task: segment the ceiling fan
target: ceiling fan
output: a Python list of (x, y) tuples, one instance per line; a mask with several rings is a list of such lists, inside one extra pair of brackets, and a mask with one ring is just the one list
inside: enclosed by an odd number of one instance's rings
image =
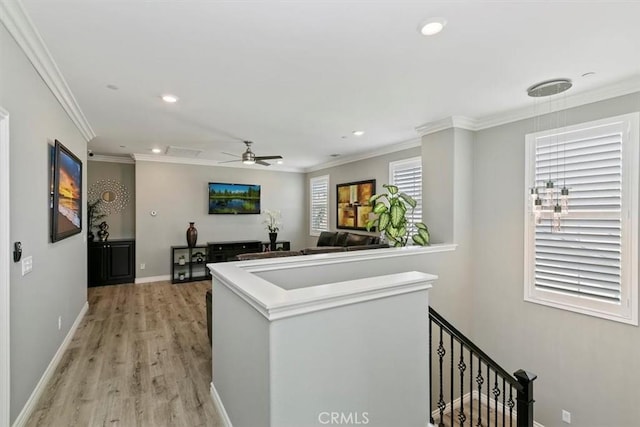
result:
[(240, 159), (220, 162), (218, 163), (240, 162), (240, 161), (244, 164), (251, 165), (256, 163), (265, 166), (270, 166), (270, 164), (264, 160), (281, 160), (284, 158), (280, 155), (268, 156), (257, 156), (252, 152), (251, 147), (252, 141), (243, 141), (247, 148), (245, 152), (240, 156), (230, 153), (222, 152), (224, 154), (236, 157), (240, 157)]

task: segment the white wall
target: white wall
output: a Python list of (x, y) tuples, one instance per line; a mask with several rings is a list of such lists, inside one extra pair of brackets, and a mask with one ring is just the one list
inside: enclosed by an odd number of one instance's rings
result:
[[(640, 419), (637, 388), (640, 377), (640, 328), (523, 301), (524, 246), (525, 134), (534, 131), (532, 120), (525, 120), (477, 132), (474, 149), (473, 182), (474, 188), (472, 217), (473, 231), (472, 273), (474, 294), (473, 307), (473, 337), (478, 345), (511, 372), (521, 368), (539, 374), (535, 384), (535, 419), (547, 427), (564, 425), (561, 421), (561, 409), (572, 412), (572, 426), (581, 427), (615, 426), (620, 427), (637, 426)], [(567, 125), (594, 120), (640, 110), (640, 93), (629, 95), (568, 110), (566, 114)]]
[[(11, 422), (15, 419), (24, 406), (82, 308), (87, 299), (86, 245), (84, 232), (52, 244), (49, 238), (49, 144), (58, 139), (82, 160), (84, 168), (83, 193), (86, 197), (86, 144), (77, 129), (4, 27), (0, 25), (1, 72), (0, 77), (0, 106), (10, 113), (10, 187), (11, 241), (21, 241), (23, 245), (23, 257), (33, 256), (33, 272), (22, 277), (20, 263), (11, 263)], [(62, 316), (62, 328), (58, 331), (58, 316)]]
[[(137, 161), (136, 169), (136, 279), (170, 274), (170, 246), (186, 245), (185, 234), (191, 220), (198, 231), (198, 245), (213, 241), (254, 240), (268, 241), (268, 233), (263, 223), (264, 215), (208, 215), (208, 182), (255, 184), (261, 185), (261, 209), (280, 210), (282, 214), (282, 226), (278, 234), (278, 240), (289, 240), (294, 251), (305, 247), (305, 185), (304, 174), (298, 173), (269, 171), (259, 165), (254, 168), (234, 168)], [(140, 270), (140, 263), (146, 263), (146, 270)], [(151, 210), (158, 212), (155, 217), (150, 215)]]

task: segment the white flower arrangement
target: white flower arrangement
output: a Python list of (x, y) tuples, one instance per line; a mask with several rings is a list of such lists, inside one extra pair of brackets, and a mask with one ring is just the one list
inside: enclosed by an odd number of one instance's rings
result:
[(281, 212), (278, 210), (264, 210), (263, 213), (265, 215), (265, 219), (263, 220), (263, 224), (265, 224), (267, 230), (271, 233), (278, 232), (281, 225)]

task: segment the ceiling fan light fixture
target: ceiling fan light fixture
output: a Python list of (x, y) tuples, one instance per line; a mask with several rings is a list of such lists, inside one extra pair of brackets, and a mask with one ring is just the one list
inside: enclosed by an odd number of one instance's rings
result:
[(242, 154), (242, 163), (248, 165), (252, 165), (256, 163), (255, 155), (249, 148), (247, 151)]

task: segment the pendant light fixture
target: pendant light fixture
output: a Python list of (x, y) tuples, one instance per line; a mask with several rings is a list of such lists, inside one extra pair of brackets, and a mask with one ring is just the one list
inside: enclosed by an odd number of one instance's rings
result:
[[(551, 220), (552, 233), (561, 231), (561, 218), (568, 214), (569, 204), (569, 190), (566, 186), (564, 179), (560, 182), (559, 164), (561, 159), (564, 165), (565, 160), (564, 155), (564, 142), (562, 145), (562, 153), (560, 151), (560, 143), (556, 135), (555, 148), (555, 175), (551, 171), (551, 161), (548, 167), (549, 171), (547, 179), (543, 181), (536, 180), (535, 184), (530, 188), (530, 192), (533, 214), (535, 215), (536, 223), (540, 224), (543, 218)], [(554, 96), (564, 92), (573, 86), (570, 79), (553, 79), (534, 84), (527, 89), (527, 94), (532, 97), (537, 98), (548, 97), (551, 112), (551, 103)], [(536, 124), (538, 122), (539, 116), (534, 118)], [(558, 128), (560, 126), (559, 119), (557, 121)], [(557, 117), (561, 114), (558, 110)], [(564, 166), (563, 166), (563, 179), (564, 177)]]

